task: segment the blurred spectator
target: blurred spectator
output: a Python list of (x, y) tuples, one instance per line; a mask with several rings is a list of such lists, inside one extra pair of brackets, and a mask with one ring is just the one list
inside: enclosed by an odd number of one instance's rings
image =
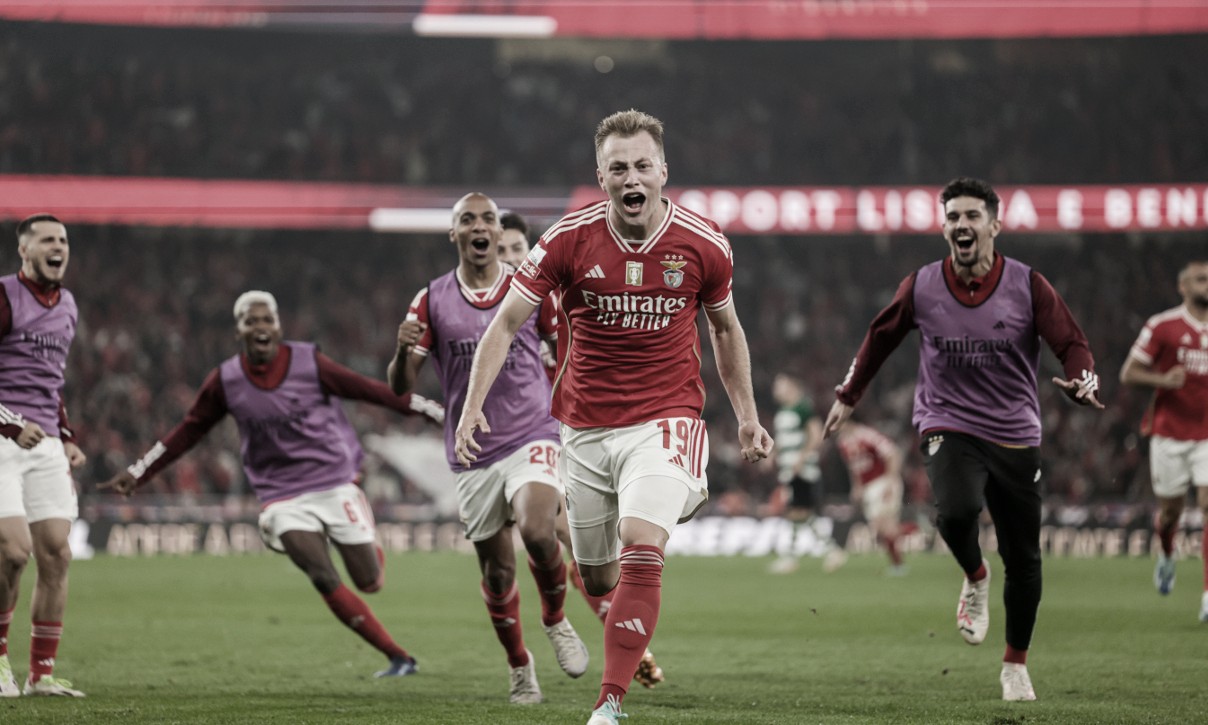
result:
[(672, 184), (940, 184), (959, 172), (1002, 183), (1151, 182), (1203, 181), (1201, 160), (1208, 157), (1208, 75), (1198, 72), (1197, 60), (1208, 55), (1208, 36), (975, 40), (909, 40), (809, 42), (589, 41), (616, 59), (610, 73), (597, 72), (579, 42), (424, 38), (372, 34), (140, 28), (6, 22), (0, 30), (0, 172), (358, 181), (418, 184), (590, 185), (594, 151), (582, 135), (607, 113), (634, 106), (663, 118), (670, 130), (667, 152)]

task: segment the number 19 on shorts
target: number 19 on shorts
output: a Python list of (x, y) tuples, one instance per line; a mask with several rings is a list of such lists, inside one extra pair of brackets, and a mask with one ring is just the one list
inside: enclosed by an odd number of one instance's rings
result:
[(702, 420), (687, 418), (674, 418), (654, 421), (662, 433), (662, 447), (670, 453), (669, 461), (683, 469), (693, 476), (699, 478), (702, 473), (702, 463), (705, 440), (705, 426)]

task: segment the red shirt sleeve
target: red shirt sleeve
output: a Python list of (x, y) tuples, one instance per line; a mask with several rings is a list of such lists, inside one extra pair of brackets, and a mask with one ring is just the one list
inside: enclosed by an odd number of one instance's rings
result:
[(546, 297), (539, 309), (537, 321), (537, 330), (540, 337), (547, 340), (553, 340), (557, 339), (558, 323), (558, 292), (556, 291)]
[(574, 234), (563, 232), (548, 240), (544, 237), (538, 240), (538, 245), (532, 248), (511, 281), (511, 289), (519, 293), (521, 297), (534, 306), (538, 306), (553, 292), (561, 286), (564, 279), (568, 277), (573, 266), (570, 259), (574, 252)]
[(1051, 285), (1039, 272), (1032, 270), (1031, 278), (1034, 317), (1037, 333), (1049, 346), (1061, 362), (1067, 380), (1081, 378), (1087, 373), (1094, 373), (1094, 360), (1085, 335), (1073, 317), (1068, 307)]
[(407, 415), (415, 414), (411, 407), (412, 394), (396, 395), (385, 382), (366, 377), (348, 368), (337, 363), (322, 353), (316, 351), (316, 360), (321, 389), (326, 394), (349, 400), (359, 400), (382, 406)]
[(219, 370), (215, 368), (206, 378), (194, 402), (183, 421), (158, 442), (138, 461), (130, 466), (128, 470), (140, 484), (145, 482), (172, 463), (199, 442), (228, 412)]
[(836, 389), (837, 400), (853, 407), (860, 399), (876, 373), (909, 332), (916, 327), (913, 315), (913, 287), (917, 273), (913, 273), (900, 284), (892, 301), (873, 320), (844, 380)]
[(60, 434), (61, 440), (74, 442), (78, 444), (78, 440), (74, 431), (71, 427), (68, 417), (65, 403), (61, 397), (62, 393), (60, 391), (60, 397), (58, 411)]

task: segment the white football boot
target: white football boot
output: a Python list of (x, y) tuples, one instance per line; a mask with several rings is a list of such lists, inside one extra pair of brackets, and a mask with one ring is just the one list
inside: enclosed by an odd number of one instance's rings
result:
[(977, 645), (984, 641), (988, 630), (989, 620), (989, 593), (991, 577), (988, 562), (983, 558), (983, 565), (986, 569), (986, 575), (981, 581), (972, 582), (964, 576), (957, 612), (957, 629), (968, 644)]

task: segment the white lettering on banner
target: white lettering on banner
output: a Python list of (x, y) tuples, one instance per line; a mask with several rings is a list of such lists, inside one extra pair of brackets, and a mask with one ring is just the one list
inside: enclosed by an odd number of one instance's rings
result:
[(766, 232), (776, 227), (778, 220), (778, 207), (776, 198), (769, 192), (762, 190), (754, 190), (744, 196), (741, 205), (741, 215), (743, 223), (748, 229), (757, 232)]
[(1075, 189), (1062, 189), (1057, 196), (1057, 214), (1059, 226), (1064, 229), (1077, 230), (1083, 226), (1083, 194)]
[[(733, 187), (697, 189), (668, 192), (679, 204), (716, 221), (728, 233), (822, 233), (937, 233), (945, 215), (937, 198), (939, 188), (857, 188), (755, 188)], [(1208, 228), (1208, 186), (1200, 184), (1179, 187), (1167, 186), (1020, 186), (999, 188), (1002, 203), (1000, 214), (1005, 231), (1031, 232), (1068, 231), (1097, 231)]]
[(1183, 226), (1193, 226), (1197, 219), (1197, 210), (1196, 195), (1194, 189), (1179, 189), (1171, 188), (1167, 193), (1166, 211), (1168, 224), (1174, 227)]
[(894, 190), (887, 190), (879, 201), (876, 193), (869, 190), (860, 191), (856, 197), (856, 220), (859, 230), (869, 232), (893, 232), (905, 229), (918, 232), (938, 230), (943, 216), (943, 209), (932, 192), (924, 189), (910, 189), (903, 194)]
[(842, 197), (838, 192), (824, 189), (809, 191), (792, 189), (775, 192), (763, 189), (753, 189), (739, 194), (734, 191), (722, 189), (707, 191), (693, 189), (682, 192), (676, 200), (678, 204), (714, 221), (725, 230), (738, 222), (746, 231), (757, 232), (788, 231), (832, 231), (836, 229), (838, 212), (842, 205)]
[(1039, 221), (1035, 207), (1028, 192), (1021, 189), (1012, 194), (1003, 213), (1003, 220), (1010, 229), (1036, 229)]
[(1147, 188), (1138, 191), (1136, 203), (1137, 221), (1142, 227), (1151, 228), (1159, 227), (1162, 223), (1161, 204), (1161, 194), (1157, 189)]
[(1132, 220), (1132, 204), (1131, 197), (1128, 192), (1122, 189), (1110, 189), (1105, 193), (1104, 202), (1104, 213), (1105, 221), (1109, 227), (1120, 229), (1128, 226)]

